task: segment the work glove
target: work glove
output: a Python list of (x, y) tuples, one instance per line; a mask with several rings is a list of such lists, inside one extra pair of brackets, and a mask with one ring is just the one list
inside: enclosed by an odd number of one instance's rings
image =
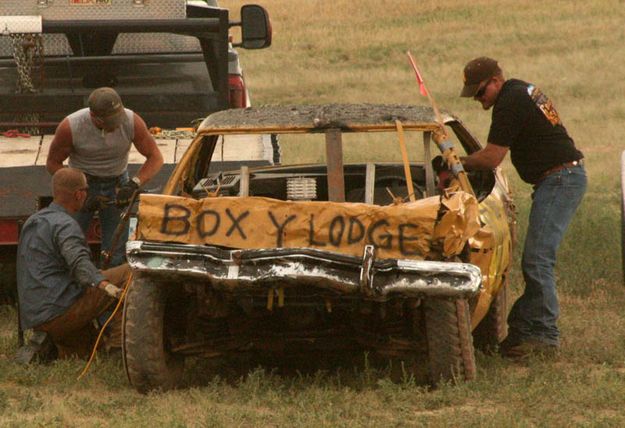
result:
[(448, 167), (448, 165), (444, 158), (440, 154), (432, 159), (431, 163), (434, 170), (438, 178), (437, 183), (437, 189), (442, 192), (446, 188), (450, 186), (453, 176), (451, 172)]
[(83, 212), (94, 212), (98, 210), (99, 204), (98, 199), (97, 201), (97, 196), (90, 194), (88, 194), (82, 207), (80, 211)]
[(110, 296), (116, 299), (120, 299), (123, 290), (120, 288), (109, 282), (106, 282), (105, 285), (101, 286), (100, 285), (97, 287), (104, 291)]
[(86, 200), (81, 209), (82, 212), (93, 212), (98, 211), (102, 209), (106, 206), (109, 201), (108, 197), (100, 195), (88, 195)]
[(130, 180), (119, 187), (116, 197), (116, 203), (118, 208), (122, 209), (129, 205), (134, 193), (139, 190), (139, 186), (134, 181)]
[(447, 163), (440, 154), (436, 156), (431, 161), (433, 169), (437, 174), (439, 174), (443, 171), (448, 171), (448, 167)]

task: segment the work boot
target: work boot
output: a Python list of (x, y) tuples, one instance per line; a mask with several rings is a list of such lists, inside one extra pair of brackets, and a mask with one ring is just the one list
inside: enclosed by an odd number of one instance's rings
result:
[(102, 338), (103, 340), (103, 350), (107, 353), (111, 354), (118, 353), (118, 351), (121, 351), (122, 341), (122, 312), (118, 311), (110, 322), (105, 331)]
[(559, 346), (554, 344), (548, 343), (538, 339), (532, 338), (527, 338), (519, 339), (508, 336), (505, 340), (500, 343), (499, 350), (502, 357), (518, 360), (523, 360), (532, 357), (540, 357), (546, 359), (557, 359), (559, 352)]
[(18, 349), (15, 356), (15, 361), (20, 364), (29, 364), (32, 362), (49, 363), (57, 358), (57, 350), (49, 335), (42, 331), (34, 331), (27, 343)]

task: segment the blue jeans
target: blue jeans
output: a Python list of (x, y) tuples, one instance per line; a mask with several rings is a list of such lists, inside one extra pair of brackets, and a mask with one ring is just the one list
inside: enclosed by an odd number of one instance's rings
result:
[(587, 178), (583, 165), (566, 168), (550, 175), (534, 187), (532, 202), (522, 261), (522, 268), (525, 285), (524, 293), (514, 304), (508, 317), (509, 335), (516, 340), (532, 339), (559, 346), (559, 331), (557, 325), (559, 314), (559, 306), (554, 273), (557, 251), (566, 230), (585, 192), (587, 184)]
[[(116, 188), (120, 185), (128, 182), (128, 174), (126, 172), (116, 179), (104, 180), (93, 180), (88, 177), (88, 199), (100, 196), (104, 198), (104, 207), (97, 210), (100, 222), (102, 234), (101, 241), (101, 251), (110, 251), (114, 234), (120, 220), (123, 210), (119, 209), (115, 204), (116, 198)], [(117, 242), (115, 250), (112, 252), (110, 261), (109, 268), (123, 264), (125, 261), (125, 245), (128, 239), (128, 229), (126, 226), (121, 232)], [(86, 235), (94, 215), (96, 211), (83, 211), (78, 212), (74, 216), (85, 234)]]

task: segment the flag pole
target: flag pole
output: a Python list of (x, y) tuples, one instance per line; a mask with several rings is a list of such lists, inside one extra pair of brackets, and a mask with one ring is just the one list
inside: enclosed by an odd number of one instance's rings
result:
[(431, 104), (435, 117), (436, 122), (438, 123), (441, 131), (446, 140), (440, 142), (433, 138), (436, 144), (454, 175), (459, 180), (462, 190), (475, 196), (473, 189), (469, 181), (465, 170), (459, 158), (455, 152), (454, 147), (452, 142), (448, 140), (448, 135), (445, 128), (443, 118), (433, 97), (430, 93), (411, 53), (407, 51), (410, 63), (415, 73), (421, 95), (426, 96)]
[(413, 57), (409, 51), (407, 51), (408, 58), (415, 73), (421, 95), (426, 96), (430, 103), (435, 114), (436, 121), (441, 125), (442, 130), (445, 135), (447, 135), (444, 127), (444, 123), (436, 102), (427, 89), (427, 88), (420, 72)]

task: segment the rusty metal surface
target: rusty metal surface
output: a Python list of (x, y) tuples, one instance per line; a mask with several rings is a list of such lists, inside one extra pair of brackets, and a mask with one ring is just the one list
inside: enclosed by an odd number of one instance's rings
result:
[[(434, 114), (430, 107), (425, 106), (390, 104), (363, 104), (296, 105), (251, 107), (244, 109), (232, 109), (215, 113), (206, 118), (199, 128), (199, 132), (230, 129), (272, 129), (295, 128), (305, 130), (323, 130), (335, 128), (343, 130), (371, 127), (376, 129), (385, 128), (396, 130), (395, 120), (400, 120), (405, 128), (414, 129), (431, 130), (437, 127)], [(443, 112), (444, 121), (456, 119), (452, 116)]]
[(327, 174), (329, 201), (340, 202), (345, 202), (345, 186), (343, 164), (343, 160), (342, 139), (340, 130), (336, 129), (331, 129), (326, 132), (326, 144)]

